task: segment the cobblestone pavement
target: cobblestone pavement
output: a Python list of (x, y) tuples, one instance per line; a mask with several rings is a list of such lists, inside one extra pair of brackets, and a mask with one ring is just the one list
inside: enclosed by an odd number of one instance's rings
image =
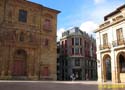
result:
[(64, 81), (66, 82), (56, 81), (0, 81), (0, 90), (125, 90), (125, 84), (99, 84), (96, 82), (76, 82), (74, 81), (68, 82)]

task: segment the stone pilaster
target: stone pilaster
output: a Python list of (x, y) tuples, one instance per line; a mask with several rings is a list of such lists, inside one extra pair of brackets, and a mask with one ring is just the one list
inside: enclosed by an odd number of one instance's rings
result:
[(111, 60), (112, 58), (111, 63), (112, 76), (112, 82), (114, 83), (118, 83), (119, 82), (119, 78), (118, 73), (119, 72), (118, 69), (118, 62), (117, 58), (115, 54), (115, 51), (113, 49), (111, 52)]
[(100, 52), (98, 52), (97, 57), (97, 64), (98, 76), (98, 82), (101, 83), (103, 82), (103, 77), (102, 74), (103, 76), (102, 67), (102, 60), (100, 54)]

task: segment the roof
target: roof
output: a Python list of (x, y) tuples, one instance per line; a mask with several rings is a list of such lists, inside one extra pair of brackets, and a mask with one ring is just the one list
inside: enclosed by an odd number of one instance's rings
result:
[(23, 0), (29, 3), (37, 5), (45, 8), (55, 12), (58, 13), (62, 12), (61, 11), (50, 8), (44, 6), (40, 4), (32, 2), (28, 0)]
[(106, 21), (108, 17), (110, 17), (114, 15), (119, 12), (120, 12), (121, 9), (125, 8), (125, 4), (119, 7), (114, 11), (105, 16), (104, 17), (104, 21)]

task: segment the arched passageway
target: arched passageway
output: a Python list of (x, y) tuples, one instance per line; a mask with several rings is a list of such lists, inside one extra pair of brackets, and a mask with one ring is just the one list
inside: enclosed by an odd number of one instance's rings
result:
[(118, 81), (121, 82), (125, 82), (125, 52), (120, 52), (119, 54), (118, 52), (117, 58), (117, 62), (118, 68), (117, 66), (118, 72), (117, 71), (118, 76), (117, 74), (118, 78)]
[(104, 81), (107, 81), (112, 80), (111, 66), (111, 57), (109, 55), (105, 55), (103, 58), (103, 75), (104, 73), (103, 77)]

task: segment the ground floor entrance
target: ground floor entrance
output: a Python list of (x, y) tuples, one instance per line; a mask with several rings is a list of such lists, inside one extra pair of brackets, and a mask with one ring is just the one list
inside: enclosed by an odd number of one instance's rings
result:
[(82, 73), (81, 69), (73, 69), (72, 71), (75, 76), (76, 79), (74, 80), (82, 80)]
[(23, 77), (23, 78), (27, 76), (27, 53), (23, 50), (18, 50), (16, 51), (15, 51), (13, 59), (13, 63), (12, 66), (13, 64), (12, 69), (12, 77), (17, 78), (19, 79)]
[(12, 76), (26, 76), (26, 62), (21, 60), (14, 60), (12, 74)]
[(111, 53), (105, 54), (101, 57), (103, 57), (101, 62), (102, 63), (98, 62), (98, 81), (100, 82), (104, 82), (111, 81), (117, 83), (124, 83), (125, 81), (125, 50), (124, 52), (122, 51), (116, 51), (114, 55), (113, 56), (113, 52), (111, 56)]
[(119, 83), (120, 82), (125, 82), (125, 52), (120, 52), (117, 57), (117, 65), (118, 63), (117, 71), (118, 73), (117, 74)]
[(111, 66), (111, 57), (109, 55), (105, 55), (103, 59), (103, 75), (104, 73), (103, 77), (105, 78), (103, 78), (105, 82), (107, 81), (111, 81), (112, 79)]

